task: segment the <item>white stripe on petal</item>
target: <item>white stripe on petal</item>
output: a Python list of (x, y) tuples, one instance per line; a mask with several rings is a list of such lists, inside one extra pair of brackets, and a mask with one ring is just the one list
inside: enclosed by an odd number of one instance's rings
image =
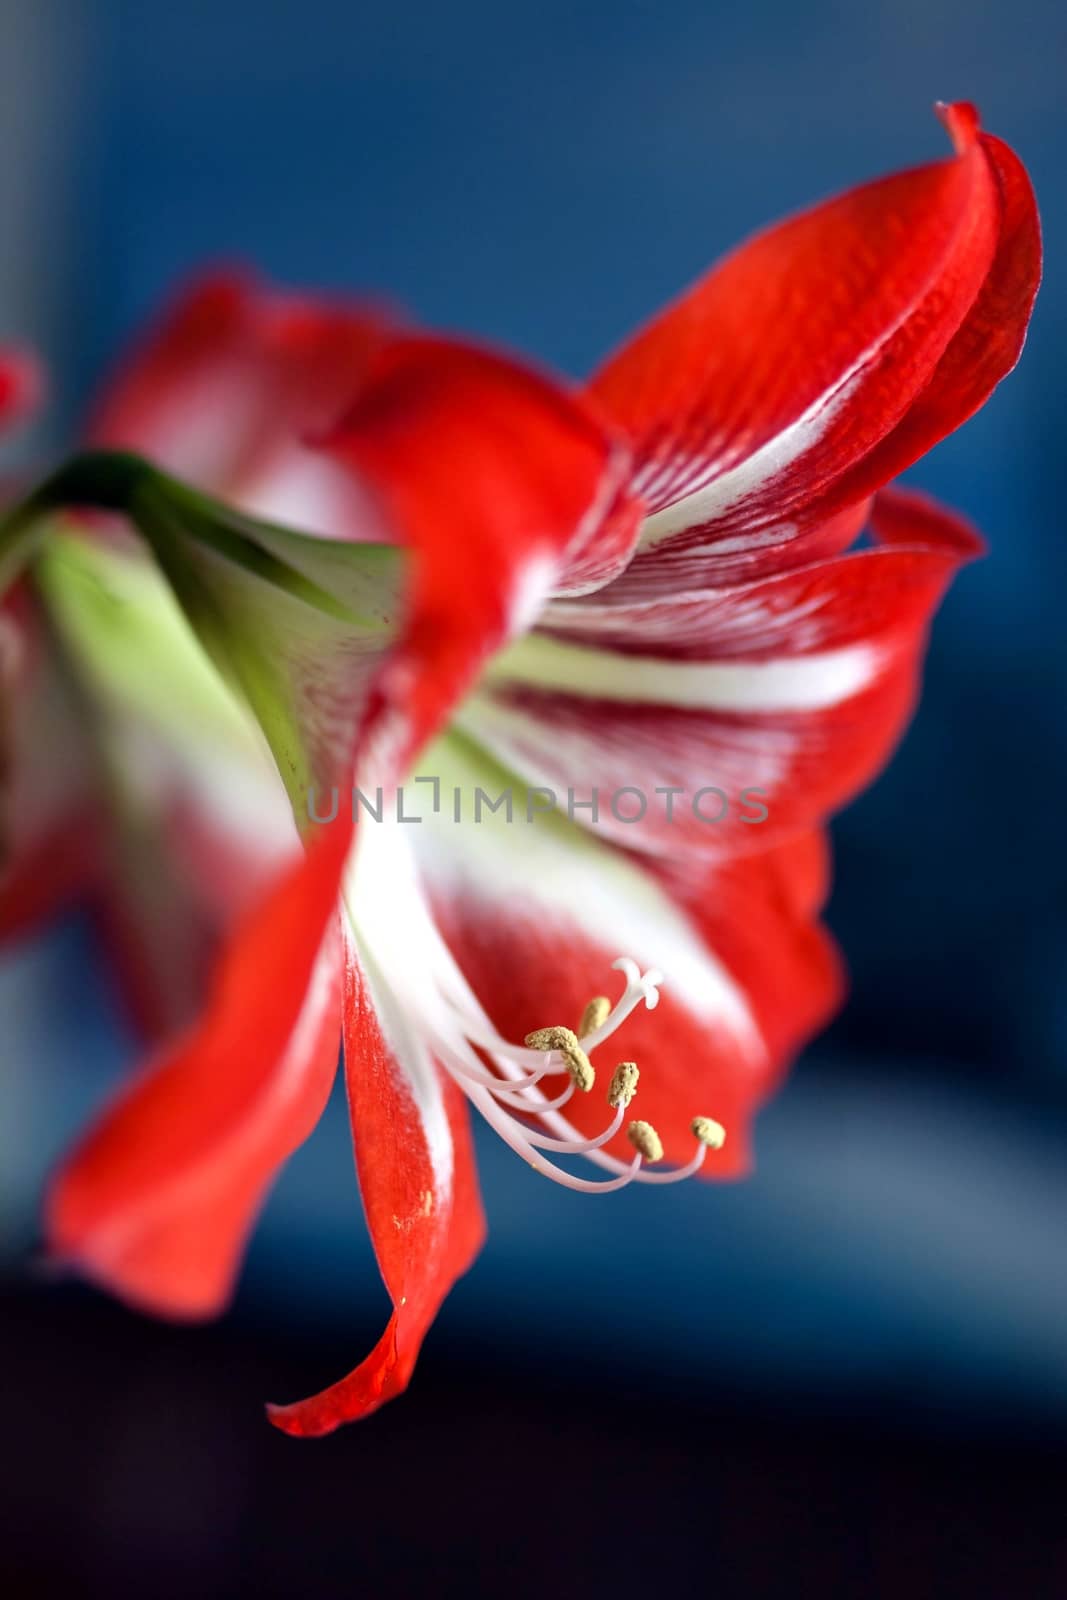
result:
[(437, 1067), (428, 1044), (433, 1031), (452, 1026), (432, 974), (440, 964), (441, 942), (416, 878), (411, 852), (394, 822), (362, 827), (348, 874), (344, 895), (351, 942), (349, 959), (357, 958), (384, 1037), (401, 1072), (419, 1123), (434, 1176), (436, 1202), (444, 1207), (452, 1190), (454, 1147)]
[(867, 352), (830, 395), (822, 395), (793, 423), (731, 469), (719, 471), (716, 463), (709, 470), (715, 473), (711, 480), (650, 516), (643, 525), (638, 548), (646, 551), (688, 529), (712, 523), (785, 471), (817, 445), (857, 387), (871, 352)]
[(486, 676), (492, 684), (512, 683), (584, 697), (687, 708), (766, 712), (819, 710), (843, 702), (873, 683), (882, 665), (883, 653), (873, 645), (859, 644), (835, 650), (772, 660), (713, 662), (674, 661), (585, 648), (533, 634), (498, 656)]
[(445, 893), (481, 900), (514, 923), (528, 923), (534, 939), (540, 926), (559, 929), (565, 949), (568, 928), (576, 938), (613, 951), (626, 950), (642, 965), (666, 972), (670, 988), (695, 1016), (734, 1035), (741, 1050), (756, 1063), (764, 1062), (764, 1046), (744, 994), (658, 883), (617, 851), (559, 815), (541, 815), (527, 822), (522, 785), (515, 785), (514, 821), (488, 811), (474, 824), (473, 796), (476, 785), (491, 793), (500, 791), (502, 772), (490, 761), (484, 768), (472, 750), (444, 738), (428, 754), (448, 791), (458, 787), (464, 797), (464, 824), (454, 826), (443, 813), (411, 831), (421, 865)]

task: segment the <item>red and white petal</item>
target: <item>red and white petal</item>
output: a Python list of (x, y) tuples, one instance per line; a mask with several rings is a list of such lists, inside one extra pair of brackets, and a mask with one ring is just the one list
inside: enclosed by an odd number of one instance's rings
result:
[(377, 1259), (394, 1308), (381, 1339), (365, 1360), (343, 1379), (305, 1401), (268, 1407), (269, 1418), (283, 1431), (300, 1436), (320, 1435), (370, 1413), (407, 1387), (424, 1338), (445, 1296), (479, 1251), (486, 1232), (476, 1178), (467, 1107), (462, 1093), (440, 1069), (412, 1017), (401, 1011), (383, 986), (377, 993), (352, 946), (348, 964), (344, 1030), (346, 1078), (360, 1188)]
[(176, 297), (144, 339), (127, 355), (97, 400), (87, 434), (93, 446), (133, 450), (207, 491), (219, 494), (249, 515), (311, 531), (325, 538), (376, 538), (372, 510), (353, 481), (305, 441), (334, 424), (357, 392), (369, 357), (395, 320), (375, 305), (318, 301), (274, 291), (238, 272), (221, 272), (198, 279)]
[(1042, 255), (1040, 224), (1034, 193), (1024, 166), (1008, 146), (993, 136), (980, 134), (976, 112), (966, 104), (944, 108), (943, 115), (961, 155), (979, 145), (997, 184), (1000, 204), (1000, 225), (996, 250), (987, 277), (971, 310), (947, 347), (931, 379), (890, 434), (851, 471), (837, 481), (822, 502), (809, 510), (812, 518), (837, 515), (839, 509), (901, 473), (980, 408), (999, 381), (1014, 367), (1022, 350), (1028, 322), (1041, 277)]
[(795, 566), (804, 566), (836, 556), (852, 545), (870, 519), (871, 499), (863, 498), (832, 511), (790, 520), (775, 520), (767, 526), (720, 538), (715, 530), (713, 547), (702, 537), (695, 541), (681, 540), (649, 550), (638, 550), (637, 558), (594, 598), (611, 605), (638, 604), (677, 594), (756, 581)]
[[(485, 353), (440, 341), (416, 340), (384, 349), (369, 376), (366, 394), (329, 445), (372, 486), (414, 555), (406, 625), (372, 692), (360, 743), (358, 773), (384, 785), (396, 782), (495, 649), (536, 614), (567, 557), (594, 527), (618, 485), (619, 459), (594, 418), (543, 379)], [(366, 824), (346, 892), (353, 928), (346, 1006), (345, 1065), (358, 1170), (368, 1221), (395, 1312), (373, 1353), (349, 1376), (305, 1402), (269, 1408), (272, 1421), (291, 1434), (321, 1434), (373, 1410), (406, 1388), (423, 1339), (444, 1296), (480, 1247), (484, 1233), (463, 1094), (438, 1067), (419, 1006), (404, 1003), (412, 983), (434, 994), (430, 964), (440, 953), (403, 850), (386, 855), (386, 838), (402, 846), (399, 829), (380, 833)], [(420, 962), (419, 935), (430, 940)]]
[(913, 709), (929, 622), (956, 568), (982, 548), (970, 527), (922, 496), (887, 490), (876, 501), (871, 524), (882, 545), (744, 585), (631, 604), (569, 603), (549, 609), (545, 623), (574, 631), (530, 635), (501, 656), (459, 715), (461, 728), (527, 781), (550, 787), (581, 821), (591, 821), (593, 790), (599, 790), (597, 829), (629, 846), (667, 853), (760, 849), (795, 831), (815, 826), (868, 782), (886, 761)]
[(650, 509), (628, 581), (638, 583), (653, 563), (681, 563), (682, 581), (691, 583), (698, 564), (717, 582), (716, 561), (725, 556), (731, 577), (743, 557), (751, 576), (832, 551), (831, 531), (845, 542), (849, 510), (973, 411), (1017, 358), (1037, 283), (1039, 256), (1036, 210), (1024, 171), (1002, 144), (979, 134), (973, 109), (957, 105), (944, 114), (957, 144), (957, 157), (866, 185), (764, 233), (735, 252), (612, 358), (591, 382), (591, 392), (631, 439), (639, 465), (634, 485)]
[(348, 840), (345, 829), (326, 830), (236, 930), (220, 963), (213, 995), (197, 1028), (138, 1076), (64, 1164), (47, 1197), (46, 1224), (49, 1252), (138, 1306), (172, 1317), (204, 1317), (219, 1311), (229, 1296), (245, 1241), (276, 1170), (313, 1129), (327, 1100), (336, 1070), (340, 1039), (342, 964), (336, 898)]
[(895, 488), (882, 491), (869, 506), (870, 533), (879, 547), (900, 546), (908, 558), (858, 552), (754, 582), (634, 598), (625, 596), (618, 586), (589, 600), (550, 604), (539, 619), (538, 632), (564, 643), (630, 657), (637, 672), (644, 657), (683, 662), (771, 660), (785, 656), (816, 656), (830, 649), (867, 641), (922, 614), (925, 595), (922, 579), (942, 566), (948, 570), (983, 553), (983, 541), (966, 520), (917, 491)]
[[(830, 1014), (840, 994), (840, 970), (831, 944), (811, 920), (814, 898), (822, 889), (818, 843), (792, 844), (780, 859), (771, 851), (749, 864), (729, 863), (683, 882), (649, 870), (643, 860), (612, 848), (558, 817), (543, 816), (527, 824), (518, 791), (514, 819), (487, 813), (477, 825), (451, 826), (443, 816), (410, 831), (438, 928), (468, 984), (503, 1038), (521, 1039), (534, 1028), (559, 1024), (575, 1028), (590, 997), (613, 990), (612, 962), (622, 954), (665, 975), (659, 1004), (653, 1012), (639, 1006), (595, 1057), (599, 1080), (590, 1094), (575, 1094), (565, 1114), (585, 1137), (596, 1135), (611, 1121), (603, 1097), (617, 1060), (636, 1059), (643, 1073), (633, 1115), (655, 1123), (670, 1160), (684, 1162), (694, 1153), (689, 1124), (695, 1114), (711, 1115), (727, 1127), (728, 1145), (706, 1163), (709, 1175), (732, 1176), (746, 1168), (751, 1115), (777, 1080), (789, 1053)], [(494, 793), (498, 775), (466, 747), (440, 754), (442, 769), (464, 793), (468, 820), (475, 785)], [(627, 1159), (633, 1154), (622, 1135), (608, 1150)]]
[(613, 464), (609, 463), (597, 503), (592, 506), (566, 550), (552, 593), (557, 598), (586, 595), (600, 590), (624, 574), (631, 561), (641, 533), (644, 506), (629, 489), (631, 462), (628, 450), (615, 448)]

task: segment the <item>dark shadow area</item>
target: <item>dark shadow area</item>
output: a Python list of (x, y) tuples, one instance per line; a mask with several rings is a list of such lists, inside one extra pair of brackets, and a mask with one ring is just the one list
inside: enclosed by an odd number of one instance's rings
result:
[(783, 1413), (740, 1393), (673, 1393), (669, 1374), (630, 1389), (607, 1382), (600, 1392), (568, 1382), (566, 1346), (561, 1340), (554, 1380), (503, 1364), (470, 1367), (461, 1348), (437, 1339), (417, 1377), (415, 1393), (362, 1425), (315, 1444), (289, 1440), (272, 1431), (257, 1409), (263, 1396), (291, 1393), (295, 1375), (333, 1375), (372, 1330), (358, 1328), (347, 1341), (279, 1339), (245, 1324), (195, 1332), (158, 1328), (75, 1291), (4, 1298), (5, 1436), (0, 1587), (8, 1595), (385, 1596), (666, 1592), (695, 1582), (717, 1596), (970, 1597), (1060, 1598), (1067, 1590), (1067, 1538), (1062, 1511), (1065, 1454), (1061, 1440), (971, 1422), (965, 1435), (911, 1413), (901, 1421), (884, 1395), (845, 1418), (815, 1407)]

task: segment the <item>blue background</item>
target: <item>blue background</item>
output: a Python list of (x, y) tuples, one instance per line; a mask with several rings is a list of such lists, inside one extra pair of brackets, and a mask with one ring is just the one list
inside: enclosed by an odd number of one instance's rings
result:
[[(937, 622), (921, 713), (888, 774), (834, 825), (838, 880), (829, 916), (853, 970), (853, 1000), (760, 1123), (757, 1178), (733, 1190), (694, 1187), (592, 1203), (551, 1189), (483, 1140), (490, 1246), (447, 1305), (410, 1398), (337, 1446), (330, 1470), (363, 1485), (379, 1450), (435, 1461), (464, 1420), (464, 1393), (482, 1418), (480, 1470), (489, 1473), (521, 1415), (550, 1416), (561, 1383), (579, 1450), (614, 1424), (588, 1410), (591, 1392), (664, 1412), (663, 1435), (633, 1426), (616, 1453), (672, 1528), (654, 1450), (685, 1436), (686, 1406), (706, 1420), (686, 1474), (719, 1471), (710, 1416), (720, 1415), (733, 1450), (753, 1417), (790, 1415), (831, 1475), (849, 1452), (811, 1429), (832, 1413), (851, 1440), (903, 1437), (925, 1462), (934, 1437), (979, 1440), (994, 1478), (1009, 1436), (1055, 1451), (1067, 1434), (1067, 987), (1067, 886), (1061, 824), (1065, 784), (1061, 380), (1067, 315), (1063, 157), (1066, 12), (1049, 0), (976, 7), (958, 0), (876, 0), (869, 4), (396, 4), (386, 10), (338, 0), (87, 0), (73, 7), (0, 7), (35, 38), (38, 187), (25, 205), (27, 250), (0, 313), (36, 335), (57, 363), (53, 440), (72, 425), (102, 365), (181, 274), (208, 259), (244, 257), (294, 285), (383, 289), (428, 321), (501, 341), (577, 375), (744, 233), (825, 193), (943, 152), (932, 101), (967, 96), (1028, 161), (1044, 212), (1048, 273), (1021, 366), (979, 416), (910, 475), (976, 519), (993, 553), (959, 580)], [(192, 1347), (214, 1373), (230, 1439), (252, 1452), (262, 1371), (245, 1351), (289, 1340), (271, 1379), (280, 1395), (302, 1393), (363, 1353), (385, 1308), (359, 1217), (340, 1106), (277, 1187), (224, 1343), (190, 1345), (57, 1290), (15, 1299), (32, 1345), (66, 1323), (83, 1330), (82, 1375), (126, 1349), (166, 1387)], [(11, 1281), (32, 1238), (34, 1197), (48, 1162), (110, 1081), (125, 1050), (121, 1032), (77, 925), (9, 961), (0, 975), (8, 1101), (4, 1195)], [(126, 1469), (146, 1508), (114, 1523), (115, 1550), (136, 1525), (153, 1557), (193, 1537), (179, 1511), (150, 1537), (162, 1487), (141, 1466)], [(224, 1594), (239, 1519), (263, 1513), (254, 1499), (202, 1557)], [(841, 1592), (877, 1593), (892, 1557), (853, 1567), (828, 1534), (847, 1583)], [(154, 1461), (153, 1388), (123, 1412), (141, 1445), (132, 1462)], [(770, 1422), (765, 1476), (798, 1467)], [(1040, 1535), (1029, 1595), (1064, 1552)], [(83, 1570), (124, 1573), (107, 1534)], [(749, 1572), (745, 1593), (777, 1593), (774, 1563)], [(467, 1593), (490, 1560), (469, 1528)], [(546, 1437), (529, 1422), (528, 1459), (548, 1461)], [(368, 1543), (352, 1568), (383, 1586)], [(929, 1495), (959, 1493), (949, 1464)]]

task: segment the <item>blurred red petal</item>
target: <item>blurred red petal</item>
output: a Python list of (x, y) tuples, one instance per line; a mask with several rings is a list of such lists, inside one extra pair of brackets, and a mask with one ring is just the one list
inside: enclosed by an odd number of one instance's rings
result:
[(337, 898), (347, 841), (346, 829), (327, 830), (238, 929), (225, 952), (204, 1018), (191, 1033), (140, 1074), (66, 1161), (48, 1195), (46, 1221), (49, 1251), (133, 1303), (166, 1316), (197, 1317), (213, 1314), (226, 1303), (249, 1230), (278, 1167), (309, 1134), (325, 1105), (337, 1066), (340, 1030), (341, 972)]
[(377, 306), (360, 302), (320, 300), (276, 292), (241, 271), (220, 271), (197, 279), (177, 295), (150, 330), (127, 353), (97, 399), (87, 434), (92, 446), (132, 450), (203, 489), (221, 495), (248, 514), (311, 531), (323, 537), (367, 539), (377, 535), (357, 486), (305, 444), (307, 437), (332, 425), (352, 401), (374, 348), (396, 323), (392, 314)]

